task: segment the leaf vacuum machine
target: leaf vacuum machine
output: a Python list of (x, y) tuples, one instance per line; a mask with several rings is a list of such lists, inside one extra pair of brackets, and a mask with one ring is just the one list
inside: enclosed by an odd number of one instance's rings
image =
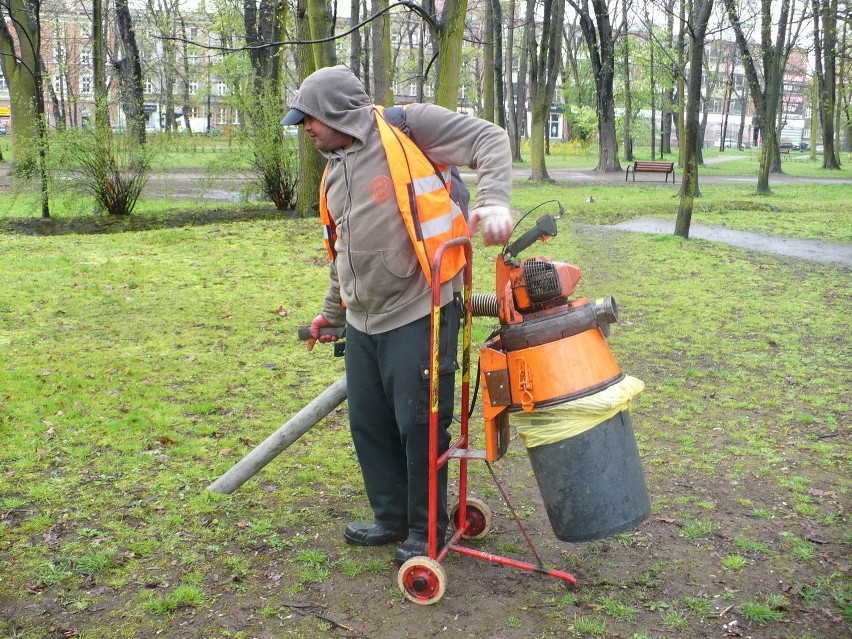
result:
[[(572, 264), (536, 257), (519, 260), (518, 255), (533, 244), (557, 235), (557, 220), (563, 215), (560, 203), (558, 215), (545, 214), (515, 241), (507, 242), (496, 260), (495, 294), (472, 294), (472, 249), (467, 237), (449, 241), (438, 249), (433, 265), (430, 401), (429, 523), (427, 555), (411, 558), (398, 569), (397, 582), (407, 600), (426, 605), (438, 602), (445, 593), (447, 578), (441, 564), (451, 551), (493, 563), (552, 576), (577, 586), (573, 574), (545, 566), (491, 465), (506, 454), (514, 431), (524, 442), (552, 529), (561, 542), (584, 542), (605, 538), (633, 528), (650, 516), (650, 502), (629, 413), (630, 400), (644, 387), (641, 381), (622, 372), (607, 342), (610, 324), (618, 322), (618, 309), (612, 296), (594, 300), (573, 297), (582, 272)], [(440, 264), (447, 250), (465, 250), (466, 260), (463, 297), (465, 312), (461, 341), (460, 435), (444, 452), (438, 450), (438, 345), (440, 341)], [(529, 563), (485, 552), (464, 542), (484, 538), (491, 531), (492, 513), (484, 502), (468, 495), (468, 462), (484, 460), (505, 503), (526, 540), (536, 563)], [(479, 346), (479, 379), (484, 426), (484, 450), (472, 449), (469, 428), (471, 397), (471, 327), (473, 315), (499, 318), (499, 327)], [(443, 547), (438, 547), (437, 514), (438, 471), (453, 460), (458, 462), (458, 502), (450, 511), (452, 535)]]

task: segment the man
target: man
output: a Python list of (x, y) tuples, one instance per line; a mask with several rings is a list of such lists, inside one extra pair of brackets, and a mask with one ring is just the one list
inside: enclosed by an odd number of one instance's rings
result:
[[(511, 154), (506, 132), (490, 123), (428, 104), (413, 104), (404, 113), (410, 137), (386, 122), (382, 110), (374, 106), (357, 77), (344, 66), (322, 68), (304, 80), (281, 124), (301, 126), (328, 161), (320, 196), (320, 210), (332, 263), (329, 289), (320, 314), (312, 321), (310, 344), (335, 339), (320, 335), (320, 328), (346, 325), (347, 344), (345, 351), (350, 428), (374, 518), (373, 524), (350, 524), (343, 534), (348, 543), (372, 547), (401, 541), (394, 558), (399, 563), (427, 553), (430, 321), (431, 299), (429, 267), (435, 247), (449, 237), (465, 236), (480, 226), (487, 244), (503, 244), (511, 235), (513, 221), (509, 206), (512, 177)], [(441, 334), (439, 376), (440, 450), (447, 450), (450, 438), (448, 428), (452, 419), (458, 333), (462, 310), (459, 298), (464, 257), (457, 251), (445, 258), (441, 278)], [(465, 165), (477, 170), (477, 201), (467, 223), (457, 204), (451, 201), (435, 165)], [(438, 542), (442, 545), (447, 524), (447, 467), (439, 473)]]

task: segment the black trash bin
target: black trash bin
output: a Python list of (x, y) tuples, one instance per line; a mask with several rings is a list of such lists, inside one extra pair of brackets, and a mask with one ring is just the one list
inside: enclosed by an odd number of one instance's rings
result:
[(553, 531), (559, 540), (567, 542), (584, 542), (605, 538), (634, 528), (650, 515), (650, 500), (642, 469), (629, 411), (623, 410), (604, 422), (579, 434), (553, 443), (527, 448), (531, 463)]

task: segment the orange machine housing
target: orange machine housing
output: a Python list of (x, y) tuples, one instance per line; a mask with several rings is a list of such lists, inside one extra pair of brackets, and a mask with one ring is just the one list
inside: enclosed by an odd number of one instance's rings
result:
[[(555, 264), (538, 257), (521, 263), (498, 258), (496, 285), (501, 331), (480, 347), (480, 368), (487, 460), (495, 461), (505, 453), (509, 442), (508, 413), (522, 411), (527, 412), (556, 405), (599, 392), (624, 378), (601, 329), (603, 322), (580, 323), (573, 331), (561, 328), (582, 313), (594, 318), (595, 312), (588, 312), (596, 304), (584, 299), (568, 300), (580, 278), (580, 270), (569, 264)], [(532, 277), (523, 275), (526, 266), (526, 272), (549, 270), (550, 286), (555, 293), (549, 300), (536, 300), (536, 293), (529, 290), (533, 285)], [(517, 339), (509, 339), (511, 333), (526, 322), (531, 332), (542, 337), (519, 344)]]
[(483, 413), (485, 421), (486, 459), (493, 462), (503, 456), (508, 445), (508, 413), (520, 411), (531, 412), (535, 409), (556, 405), (598, 392), (621, 380), (623, 375), (600, 329), (596, 327), (575, 335), (533, 347), (507, 352), (502, 348), (501, 339), (497, 336), (485, 343), (480, 350), (480, 367)]

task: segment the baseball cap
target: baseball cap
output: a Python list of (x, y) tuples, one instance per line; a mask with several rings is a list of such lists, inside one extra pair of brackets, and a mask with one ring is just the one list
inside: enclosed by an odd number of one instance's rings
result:
[(294, 108), (289, 110), (289, 111), (281, 121), (280, 124), (286, 126), (292, 126), (296, 125), (301, 124), (306, 114), (297, 109)]

